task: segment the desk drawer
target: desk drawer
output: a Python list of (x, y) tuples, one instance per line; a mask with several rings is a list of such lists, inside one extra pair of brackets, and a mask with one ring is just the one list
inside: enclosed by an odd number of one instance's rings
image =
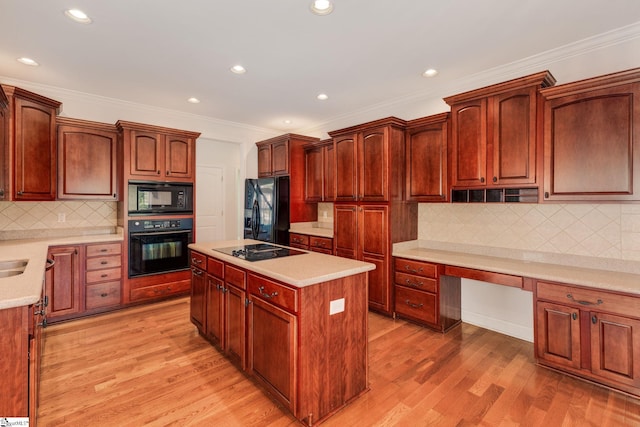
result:
[(640, 317), (640, 297), (636, 297), (614, 293), (596, 289), (588, 289), (562, 284), (558, 284), (538, 281), (536, 285), (537, 295), (537, 299), (543, 299), (571, 306), (579, 307), (585, 310), (591, 310), (601, 312), (606, 312), (628, 316)]
[(430, 324), (437, 325), (439, 320), (437, 298), (436, 294), (416, 290), (403, 287), (395, 287), (395, 310), (397, 314)]
[(438, 291), (437, 279), (428, 278), (399, 272), (396, 272), (394, 281), (398, 285), (409, 287), (424, 291), (435, 293)]
[(398, 272), (432, 278), (437, 278), (438, 265), (424, 262), (411, 260), (400, 258), (395, 258), (395, 271)]

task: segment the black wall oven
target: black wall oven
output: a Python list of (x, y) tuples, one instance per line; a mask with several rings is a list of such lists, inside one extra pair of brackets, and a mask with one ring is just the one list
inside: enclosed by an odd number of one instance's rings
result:
[(189, 269), (188, 245), (193, 242), (193, 221), (190, 217), (182, 219), (156, 220), (129, 220), (129, 278), (146, 275)]

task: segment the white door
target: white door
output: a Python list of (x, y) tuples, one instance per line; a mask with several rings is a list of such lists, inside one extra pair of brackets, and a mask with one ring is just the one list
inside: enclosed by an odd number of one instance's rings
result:
[(224, 240), (224, 203), (223, 168), (210, 166), (198, 166), (196, 169), (196, 242), (203, 242), (220, 240)]

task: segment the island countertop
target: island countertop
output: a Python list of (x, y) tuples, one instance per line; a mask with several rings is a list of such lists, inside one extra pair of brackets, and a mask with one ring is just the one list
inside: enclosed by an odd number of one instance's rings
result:
[(229, 241), (199, 242), (190, 244), (189, 248), (196, 251), (243, 268), (297, 287), (302, 287), (369, 271), (376, 269), (374, 264), (350, 259), (301, 250), (304, 254), (295, 255), (286, 257), (256, 261), (251, 262), (216, 251), (215, 248), (222, 248), (240, 246), (247, 244), (266, 243), (253, 240), (231, 240)]

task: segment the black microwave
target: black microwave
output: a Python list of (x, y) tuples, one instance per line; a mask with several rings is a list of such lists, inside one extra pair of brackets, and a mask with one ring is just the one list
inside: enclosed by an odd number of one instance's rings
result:
[(129, 181), (128, 188), (128, 211), (129, 215), (143, 214), (193, 214), (193, 185), (189, 183), (142, 182), (134, 181)]

